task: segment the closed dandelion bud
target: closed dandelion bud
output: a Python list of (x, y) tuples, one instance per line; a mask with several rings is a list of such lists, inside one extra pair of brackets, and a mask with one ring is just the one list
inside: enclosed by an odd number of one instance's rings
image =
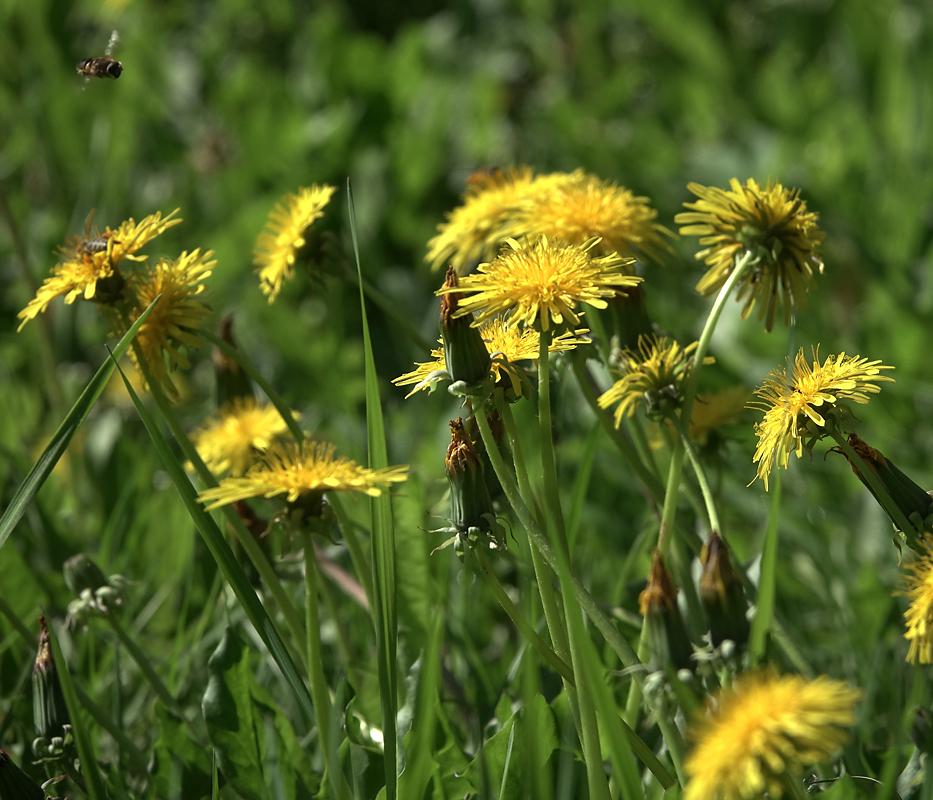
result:
[(450, 485), (453, 526), (464, 535), (472, 528), (488, 532), (494, 513), (485, 478), (483, 461), (477, 453), (465, 429), (462, 419), (450, 420), (451, 438), (445, 460), (445, 470)]
[(653, 325), (648, 315), (645, 303), (645, 293), (640, 285), (628, 289), (626, 294), (617, 294), (608, 301), (610, 310), (615, 324), (615, 331), (618, 338), (620, 350), (637, 350), (639, 343), (639, 337), (643, 335), (649, 335), (653, 333)]
[[(254, 399), (254, 390), (252, 381), (237, 361), (218, 347), (215, 347), (212, 358), (216, 381), (216, 391), (215, 404), (218, 409), (225, 404), (238, 398)], [(229, 315), (220, 321), (218, 333), (223, 340), (232, 347), (236, 347), (232, 334), (233, 316)]]
[(0, 800), (45, 800), (46, 795), (42, 788), (36, 783), (14, 763), (6, 751), (0, 749)]
[(660, 550), (654, 549), (647, 587), (639, 594), (639, 607), (648, 628), (652, 670), (665, 670), (669, 665), (677, 669), (692, 669), (692, 646), (677, 603), (677, 591), (666, 568)]
[(64, 578), (67, 586), (72, 593), (79, 597), (84, 590), (89, 590), (93, 593), (107, 584), (107, 579), (96, 563), (83, 554), (78, 554), (68, 559), (63, 566)]
[(741, 647), (747, 642), (749, 631), (746, 615), (747, 601), (742, 583), (734, 571), (727, 548), (715, 530), (710, 535), (701, 552), (701, 562), (703, 566), (699, 584), (700, 597), (709, 617), (712, 646), (718, 647), (724, 640), (731, 640)]
[[(832, 448), (831, 452), (841, 453), (849, 460), (854, 472), (883, 508), (884, 506), (859, 471), (865, 469), (871, 470), (885, 488), (895, 504), (911, 522), (916, 523), (918, 529), (923, 529), (923, 523), (933, 510), (933, 497), (910, 479), (879, 451), (870, 446), (856, 435), (849, 433), (848, 443), (859, 457), (861, 463), (857, 465), (851, 463), (848, 455), (840, 447)], [(892, 522), (897, 526), (897, 521), (892, 518)], [(907, 535), (913, 533), (906, 530)]]
[[(491, 359), (480, 331), (472, 326), (473, 314), (456, 317), (460, 302), (464, 296), (459, 291), (442, 295), (439, 327), (442, 335), (446, 368), (450, 375), (453, 383), (461, 382), (469, 387), (489, 378)], [(458, 278), (452, 267), (447, 272), (444, 289), (454, 288), (458, 286)]]
[(59, 680), (50, 644), (50, 639), (44, 616), (39, 617), (40, 628), (39, 645), (32, 676), (34, 724), (37, 737), (48, 739), (55, 737), (66, 737), (65, 725), (70, 725), (70, 719)]

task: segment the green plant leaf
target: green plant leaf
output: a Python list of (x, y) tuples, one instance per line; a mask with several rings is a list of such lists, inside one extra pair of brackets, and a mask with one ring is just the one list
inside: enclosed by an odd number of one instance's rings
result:
[(154, 708), (160, 725), (160, 733), (154, 747), (153, 765), (149, 768), (156, 796), (167, 797), (202, 798), (212, 793), (212, 764), (208, 753), (189, 736), (186, 723), (158, 702)]

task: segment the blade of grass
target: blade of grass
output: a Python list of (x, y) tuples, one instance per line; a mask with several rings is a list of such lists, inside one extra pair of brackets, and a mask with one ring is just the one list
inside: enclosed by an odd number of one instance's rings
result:
[(65, 451), (71, 440), (100, 396), (113, 372), (116, 362), (125, 352), (152, 309), (160, 299), (160, 294), (130, 328), (113, 350), (112, 357), (105, 360), (72, 407), (32, 469), (26, 477), (0, 519), (0, 544), (1, 548), (52, 471)]
[(49, 635), (54, 659), (59, 668), (57, 672), (71, 721), (73, 735), (81, 764), (81, 772), (86, 784), (86, 790), (90, 800), (106, 800), (107, 793), (103, 778), (89, 737), (80, 715), (79, 703), (70, 672), (60, 650), (55, 633), (49, 624)]
[(567, 519), (567, 534), (568, 544), (572, 554), (592, 471), (597, 445), (601, 437), (601, 425), (597, 422), (590, 431), (584, 447), (584, 451), (579, 463), (572, 490), (570, 507)]
[(119, 370), (125, 385), (149, 434), (191, 517), (215, 560), (235, 594), (250, 621), (266, 646), (294, 693), (299, 705), (309, 721), (314, 721), (313, 706), (309, 692), (298, 672), (286, 646), (221, 532), (212, 519), (197, 502), (195, 491), (188, 478), (182, 465), (172, 451), (154, 419), (139, 399), (122, 370)]
[[(397, 616), (395, 542), (391, 502), (388, 492), (370, 499), (373, 582), (373, 608), (376, 630), (378, 667), (383, 723), (386, 800), (395, 800), (397, 793)], [(372, 470), (388, 467), (384, 425), (376, 370), (367, 318), (352, 190), (349, 179), (347, 185), (349, 220), (360, 286), (360, 298), (364, 347), (369, 466)]]

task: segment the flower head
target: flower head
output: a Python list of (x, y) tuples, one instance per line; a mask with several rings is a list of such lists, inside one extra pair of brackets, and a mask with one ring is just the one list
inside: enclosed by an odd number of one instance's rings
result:
[(910, 602), (905, 615), (907, 630), (904, 636), (910, 643), (907, 659), (908, 663), (933, 664), (933, 538), (926, 536), (919, 543), (917, 548), (922, 554), (906, 566), (907, 574), (904, 578), (905, 589), (894, 594), (908, 597)]
[(881, 391), (876, 382), (894, 380), (881, 374), (881, 370), (892, 369), (880, 362), (846, 355), (830, 356), (820, 366), (817, 347), (812, 350), (813, 364), (808, 363), (801, 347), (795, 359), (792, 378), (788, 379), (786, 368), (774, 369), (755, 393), (759, 400), (749, 405), (765, 412), (762, 422), (754, 427), (759, 439), (754, 460), (758, 464), (757, 477), (763, 480), (767, 491), (769, 475), (775, 464), (786, 469), (791, 451), (800, 457), (805, 449), (809, 450), (816, 441), (829, 433), (826, 429), (828, 418), (836, 422), (841, 413), (840, 401), (864, 404), (869, 401), (868, 395)]
[(260, 268), (256, 271), (260, 277), (262, 293), (269, 295), (269, 303), (274, 302), (286, 279), (291, 280), (294, 276), (294, 267), (298, 252), (306, 243), (306, 231), (314, 221), (323, 216), (323, 211), (335, 190), (334, 186), (313, 184), (310, 188), (300, 188), (297, 194), (286, 194), (270, 214), (264, 230), (259, 236), (254, 251), (254, 264)]
[(168, 373), (178, 367), (189, 369), (191, 365), (187, 356), (178, 347), (199, 348), (204, 344), (197, 334), (212, 312), (202, 295), (206, 288), (202, 281), (209, 276), (216, 261), (212, 260), (213, 251), (202, 252), (198, 249), (190, 253), (184, 252), (175, 260), (161, 259), (155, 267), (131, 276), (128, 282), (136, 302), (127, 319), (117, 323), (118, 333), (123, 334), (157, 297), (161, 298), (140, 329), (130, 354), (138, 366), (138, 352), (142, 355), (151, 376), (165, 391), (174, 396), (176, 392)]
[[(497, 384), (504, 380), (509, 380), (509, 387), (516, 396), (521, 396), (523, 387), (527, 382), (524, 370), (518, 363), (524, 361), (536, 361), (539, 354), (539, 333), (531, 328), (519, 329), (506, 323), (502, 317), (496, 317), (480, 324), (479, 330), (491, 358), (490, 368)], [(415, 370), (393, 379), (392, 383), (401, 386), (415, 384), (406, 399), (422, 389), (431, 388), (437, 381), (446, 376), (447, 369), (443, 347), (431, 351), (432, 361), (417, 364)], [(589, 331), (582, 329), (575, 331), (568, 331), (552, 338), (548, 352), (560, 352), (570, 350), (580, 345), (589, 344), (590, 340), (581, 337)]]
[[(638, 406), (644, 402), (647, 406), (649, 414), (666, 413), (679, 406), (681, 399), (681, 387), (692, 366), (691, 354), (697, 346), (695, 342), (683, 349), (675, 340), (652, 335), (639, 337), (639, 349), (637, 353), (630, 350), (623, 351), (621, 355), (623, 375), (611, 388), (599, 397), (598, 403), (601, 408), (607, 408), (619, 402), (615, 412), (615, 424), (617, 428), (625, 416), (633, 416)], [(708, 356), (703, 363), (712, 363), (713, 359)]]
[[(474, 294), (460, 302), (460, 314), (478, 313), (477, 324), (507, 311), (506, 323), (512, 325), (523, 324), (546, 332), (555, 326), (578, 325), (582, 313), (575, 310), (578, 304), (584, 303), (597, 308), (606, 308), (605, 299), (641, 282), (641, 278), (624, 274), (623, 269), (632, 262), (615, 254), (596, 258), (590, 252), (597, 243), (595, 239), (581, 246), (551, 243), (543, 236), (534, 241), (508, 239), (506, 248), (493, 262), (479, 265), (478, 274), (468, 276), (461, 281), (459, 291)], [(447, 293), (446, 288), (437, 293)]]
[(215, 417), (209, 420), (191, 437), (201, 457), (213, 473), (229, 472), (232, 476), (239, 477), (255, 464), (258, 455), (269, 448), (275, 439), (286, 433), (287, 425), (273, 405), (259, 403), (254, 397), (239, 397), (222, 406)]
[(326, 492), (359, 492), (373, 497), (379, 496), (388, 484), (407, 480), (408, 466), (398, 466), (375, 470), (361, 467), (346, 457), (335, 457), (336, 448), (331, 444), (307, 441), (298, 444), (292, 441), (275, 443), (259, 457), (258, 463), (249, 470), (245, 476), (225, 478), (218, 487), (201, 492), (198, 499), (203, 503), (211, 503), (206, 507), (209, 511), (238, 500), (257, 497), (271, 498), (284, 494), (288, 502), (293, 503), (303, 496), (312, 495), (318, 500)]
[(817, 226), (818, 213), (809, 212), (798, 190), (785, 189), (781, 184), (770, 182), (763, 188), (751, 178), (744, 185), (732, 178), (729, 190), (689, 183), (687, 188), (700, 199), (696, 202), (683, 204), (692, 211), (676, 215), (675, 221), (685, 226), (680, 229), (681, 235), (699, 235), (701, 244), (709, 247), (697, 253), (696, 258), (705, 261), (709, 268), (695, 288), (705, 297), (721, 289), (739, 260), (747, 251), (752, 253), (752, 267), (741, 280), (737, 300), (747, 295), (742, 312), (743, 319), (748, 317), (757, 300), (762, 299), (757, 319), (764, 319), (767, 331), (772, 329), (778, 298), (782, 304), (782, 315), (786, 325), (797, 307), (806, 308), (806, 293), (814, 284), (814, 273), (823, 271), (818, 252), (825, 235)]
[(122, 260), (144, 261), (148, 256), (136, 256), (137, 251), (150, 241), (182, 220), (174, 217), (178, 208), (163, 219), (158, 211), (137, 223), (131, 218), (114, 230), (107, 227), (104, 232), (92, 228), (94, 211), (88, 215), (84, 237), (72, 234), (67, 237), (65, 246), (60, 248), (61, 261), (53, 268), (51, 277), (47, 278), (39, 289), (36, 296), (18, 315), (21, 320), (19, 331), (30, 320), (46, 309), (52, 300), (64, 294), (66, 304), (71, 304), (78, 298), (108, 302), (118, 296), (123, 286), (123, 278), (117, 269)]
[(534, 176), (531, 167), (521, 166), (503, 170), (494, 168), (479, 170), (470, 178), (460, 206), (447, 214), (447, 222), (438, 226), (439, 233), (429, 241), (427, 257), (433, 271), (446, 264), (452, 265), (458, 274), (463, 274), (473, 262), (492, 260), (497, 254), (504, 239), (525, 233), (517, 227), (515, 221), (516, 214), (523, 200), (547, 189), (566, 178), (564, 174)]
[(631, 190), (579, 171), (543, 191), (529, 194), (521, 204), (517, 217), (517, 225), (523, 234), (540, 235), (570, 244), (581, 245), (596, 237), (601, 239), (597, 249), (603, 253), (616, 253), (628, 257), (640, 256), (657, 263), (661, 262), (665, 254), (672, 252), (661, 235), (674, 236), (671, 232), (655, 222), (657, 211), (648, 205), (648, 198), (635, 196)]
[(683, 764), (689, 778), (684, 795), (685, 800), (751, 800), (769, 792), (771, 797), (781, 797), (784, 781), (799, 780), (807, 766), (827, 760), (849, 738), (842, 728), (855, 722), (854, 708), (862, 693), (824, 675), (810, 681), (798, 676), (779, 676), (761, 672), (741, 675), (733, 687), (721, 690), (708, 701), (705, 715), (695, 718), (688, 733), (695, 745)]

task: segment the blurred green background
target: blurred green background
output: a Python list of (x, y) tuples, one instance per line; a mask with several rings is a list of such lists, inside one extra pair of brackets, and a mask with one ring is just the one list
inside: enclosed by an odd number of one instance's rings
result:
[[(859, 433), (922, 485), (930, 485), (933, 420), (931, 341), (933, 213), (933, 49), (929, 3), (892, 1), (482, 0), (391, 2), (84, 2), (3, 0), (0, 6), (0, 183), (27, 260), (19, 259), (8, 223), (0, 224), (0, 480), (5, 504), (84, 383), (105, 357), (106, 329), (92, 304), (56, 304), (18, 335), (15, 316), (56, 261), (55, 250), (95, 207), (99, 225), (179, 207), (184, 221), (146, 249), (152, 259), (197, 247), (215, 249), (219, 263), (209, 282), (217, 314), (233, 313), (240, 345), (306, 421), (358, 461), (365, 459), (360, 313), (356, 287), (333, 279), (312, 293), (302, 276), (271, 307), (260, 293), (251, 261), (254, 240), (280, 195), (316, 181), (339, 187), (326, 216), (349, 252), (346, 181), (352, 180), (364, 275), (433, 341), (439, 279), (424, 264), (425, 246), (477, 167), (527, 164), (540, 171), (584, 169), (650, 197), (666, 227), (690, 196), (687, 181), (716, 185), (752, 177), (799, 187), (826, 232), (825, 271), (796, 332), (797, 345), (860, 355), (896, 366), (895, 380), (860, 413)], [(205, 594), (214, 572), (136, 417), (114, 394), (95, 412), (70, 463), (53, 479), (0, 554), (0, 587), (21, 614), (64, 607), (60, 562), (81, 549), (138, 582), (139, 606), (165, 586)], [(786, 482), (778, 605), (813, 643), (806, 656), (821, 669), (862, 682), (880, 640), (886, 659), (903, 660), (898, 601), (890, 599), (897, 564), (884, 521), (844, 462), (818, 448), (814, 458), (792, 463)], [(387, 416), (391, 463), (412, 463), (414, 479), (401, 500), (410, 581), (430, 580), (431, 591), (412, 590), (401, 612), (412, 629), (425, 628), (429, 603), (462, 603), (456, 637), (470, 637), (469, 589), (447, 592), (448, 556), (427, 554), (439, 541), (417, 529), (445, 524), (426, 517), (444, 495), (442, 460), (455, 405), (444, 392), (408, 399), (388, 382), (428, 356), (375, 307), (370, 312)], [(637, 588), (617, 586), (618, 565), (648, 518), (635, 484), (607, 443), (600, 445), (582, 518), (580, 559), (598, 595), (633, 608)], [(752, 413), (719, 455), (727, 534), (745, 557), (757, 554), (769, 502), (752, 466)], [(712, 346), (718, 365), (706, 373), (707, 386), (755, 385), (784, 359), (787, 343), (780, 324), (770, 336), (731, 302)], [(694, 240), (679, 240), (667, 265), (643, 270), (654, 321), (686, 342), (698, 336), (710, 304), (692, 291), (701, 274)], [(560, 407), (562, 468), (570, 481), (591, 421), (571, 392)], [(209, 412), (212, 375), (206, 348), (190, 373), (191, 397), (179, 410), (192, 429)], [(80, 79), (74, 63), (102, 52), (114, 28), (124, 72), (118, 81)], [(179, 605), (163, 598), (145, 621), (157, 630), (173, 630)], [(11, 671), (1, 669), (3, 698), (11, 691)], [(492, 684), (470, 690), (495, 703)]]

